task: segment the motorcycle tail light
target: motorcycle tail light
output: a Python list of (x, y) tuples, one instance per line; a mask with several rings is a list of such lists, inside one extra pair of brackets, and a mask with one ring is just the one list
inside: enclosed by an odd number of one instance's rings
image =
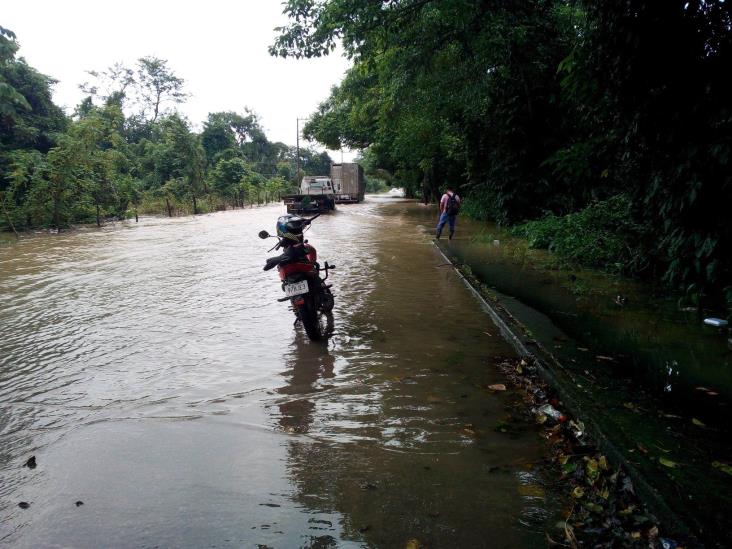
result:
[(305, 301), (304, 300), (303, 298), (299, 298), (294, 301), (294, 304), (297, 306), (303, 305)]

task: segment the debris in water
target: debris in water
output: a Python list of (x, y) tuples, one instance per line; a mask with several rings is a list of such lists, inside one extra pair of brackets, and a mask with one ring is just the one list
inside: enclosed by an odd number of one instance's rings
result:
[(561, 423), (566, 420), (566, 416), (556, 409), (550, 404), (547, 403), (536, 409), (535, 413), (537, 416), (537, 420), (540, 423), (545, 423), (546, 418), (550, 418), (557, 422)]
[(492, 384), (487, 386), (487, 390), (488, 389), (492, 391), (506, 391), (506, 386), (503, 384)]
[[(550, 450), (551, 461), (556, 464), (557, 473), (567, 485), (567, 494), (573, 502), (559, 528), (565, 539), (560, 543), (546, 534), (550, 546), (559, 545), (572, 548), (585, 547), (658, 547), (661, 540), (656, 520), (643, 506), (635, 492), (632, 480), (622, 467), (614, 467), (597, 448), (591, 445), (583, 423), (579, 419), (566, 417), (566, 422), (544, 427), (543, 435)], [(515, 362), (507, 361), (500, 365), (510, 383), (525, 390), (525, 401), (534, 416), (540, 415), (545, 423), (550, 417), (539, 412), (553, 410), (564, 416), (557, 408), (561, 409), (561, 403), (535, 372), (520, 374)], [(638, 450), (648, 453), (641, 444), (637, 443)], [(670, 464), (679, 465), (666, 458), (660, 458)], [(717, 468), (722, 470), (723, 463), (719, 462)], [(732, 467), (728, 466), (731, 475)]]
[(720, 318), (709, 317), (704, 319), (704, 324), (707, 325), (720, 328), (728, 327), (728, 321)]
[(28, 467), (28, 468), (32, 469), (36, 468), (37, 464), (35, 456), (31, 456), (26, 462), (23, 467)]
[(79, 500), (75, 502), (76, 507), (80, 507), (80, 506), (84, 505), (84, 502), (80, 500)]
[(20, 507), (22, 509), (27, 509), (30, 507), (30, 503), (23, 501), (19, 503), (18, 502), (18, 507)]
[(472, 424), (465, 424), (462, 429), (463, 433), (473, 437), (475, 437), (477, 433), (476, 432), (475, 426)]
[(717, 461), (715, 461), (711, 463), (713, 467), (729, 475), (732, 475), (732, 465), (727, 464)]
[(379, 487), (375, 484), (370, 482), (364, 482), (360, 484), (360, 488), (363, 490), (375, 490)]
[(678, 468), (679, 464), (669, 459), (663, 457), (659, 457), (658, 460), (660, 464), (666, 466), (664, 467), (673, 468)]

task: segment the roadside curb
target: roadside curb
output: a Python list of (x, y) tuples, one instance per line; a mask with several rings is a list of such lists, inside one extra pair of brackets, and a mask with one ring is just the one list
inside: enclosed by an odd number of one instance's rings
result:
[(574, 416), (581, 419), (594, 443), (616, 466), (622, 466), (630, 477), (640, 498), (656, 516), (669, 535), (685, 538), (696, 546), (703, 546), (682, 518), (670, 508), (665, 499), (645, 478), (603, 431), (590, 413), (586, 412), (580, 399), (575, 396), (574, 383), (569, 373), (555, 357), (535, 341), (531, 342), (536, 351), (530, 350), (520, 334), (526, 331), (526, 327), (501, 305), (489, 301), (460, 270), (453, 260), (449, 258), (438, 244), (432, 240), (432, 243), (446, 262), (451, 265), (458, 276), (476, 298), (506, 341), (510, 343), (519, 355), (534, 365), (541, 378), (557, 392), (565, 408)]

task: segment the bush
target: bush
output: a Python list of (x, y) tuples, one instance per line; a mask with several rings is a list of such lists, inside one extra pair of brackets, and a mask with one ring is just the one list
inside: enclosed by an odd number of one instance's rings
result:
[(490, 220), (497, 220), (501, 218), (501, 214), (496, 195), (490, 190), (485, 188), (470, 190), (465, 197), (462, 197), (461, 213), (474, 219), (483, 221)]
[(566, 261), (599, 268), (618, 273), (637, 274), (647, 267), (643, 246), (643, 238), (649, 235), (648, 231), (633, 220), (631, 210), (631, 199), (626, 195), (621, 194), (604, 201), (594, 203), (581, 211), (563, 216), (548, 215), (542, 219), (528, 222), (511, 228), (511, 234), (527, 238), (530, 247), (548, 249)]

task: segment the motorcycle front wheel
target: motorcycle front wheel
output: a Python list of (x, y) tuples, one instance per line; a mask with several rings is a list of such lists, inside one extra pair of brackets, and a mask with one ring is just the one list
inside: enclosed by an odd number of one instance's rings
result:
[(326, 313), (330, 313), (334, 306), (334, 298), (329, 288), (323, 286), (323, 292), (320, 297), (320, 307), (322, 311)]

